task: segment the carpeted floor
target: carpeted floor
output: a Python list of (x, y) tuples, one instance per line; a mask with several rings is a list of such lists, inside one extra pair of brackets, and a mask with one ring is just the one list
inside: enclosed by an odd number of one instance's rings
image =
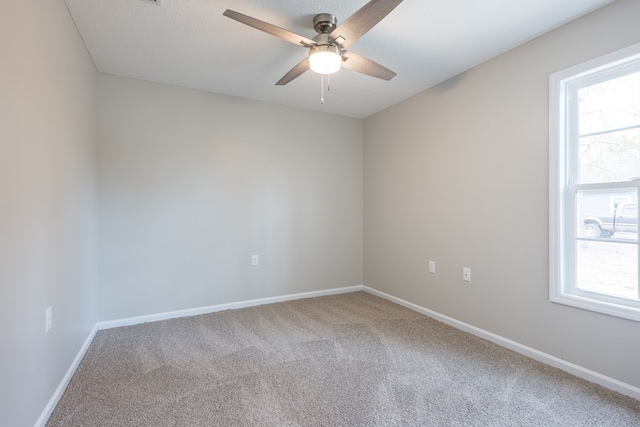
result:
[(355, 293), (307, 299), (99, 331), (46, 426), (417, 426), (640, 426), (640, 402), (575, 377), (367, 293)]

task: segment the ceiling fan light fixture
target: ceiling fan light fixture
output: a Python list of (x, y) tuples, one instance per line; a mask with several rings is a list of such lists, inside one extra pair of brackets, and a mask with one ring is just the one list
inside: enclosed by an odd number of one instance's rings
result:
[(332, 74), (336, 72), (341, 68), (342, 56), (339, 47), (334, 45), (319, 45), (311, 48), (309, 56), (309, 62), (311, 70), (320, 74)]

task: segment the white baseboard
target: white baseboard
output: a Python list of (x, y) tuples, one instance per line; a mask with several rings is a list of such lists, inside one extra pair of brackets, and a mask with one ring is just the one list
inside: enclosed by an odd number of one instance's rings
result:
[(355, 292), (364, 290), (363, 284), (349, 287), (339, 288), (278, 296), (224, 304), (161, 313), (100, 322), (96, 325), (100, 330), (149, 322), (153, 322), (175, 318), (194, 316), (226, 310), (244, 308), (299, 299)]
[(63, 394), (71, 379), (86, 353), (98, 330), (97, 324), (95, 325), (90, 332), (68, 370), (38, 419), (35, 424), (35, 427), (44, 427)]
[(362, 286), (364, 291), (388, 300), (435, 319), (451, 326), (492, 342), (538, 361), (557, 368), (583, 379), (600, 385), (609, 389), (633, 398), (640, 400), (640, 388), (631, 385), (548, 354), (495, 334), (425, 308), (366, 286)]

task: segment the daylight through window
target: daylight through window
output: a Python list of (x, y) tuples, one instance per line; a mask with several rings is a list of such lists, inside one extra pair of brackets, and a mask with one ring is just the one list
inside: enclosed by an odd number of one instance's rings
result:
[(551, 280), (550, 296), (552, 301), (606, 313), (640, 321), (640, 302), (638, 236), (638, 196), (640, 189), (640, 44), (555, 74), (551, 76), (551, 154), (550, 158)]

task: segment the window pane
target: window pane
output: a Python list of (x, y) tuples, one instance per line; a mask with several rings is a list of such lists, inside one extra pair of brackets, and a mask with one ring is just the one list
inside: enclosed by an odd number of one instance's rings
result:
[(576, 203), (577, 223), (576, 236), (585, 238), (598, 239), (604, 238), (628, 241), (638, 241), (638, 216), (637, 212), (638, 194), (638, 188), (632, 187), (630, 188), (622, 188), (602, 190), (585, 190), (577, 191)]
[(576, 203), (577, 224), (576, 237), (576, 278), (575, 287), (580, 290), (593, 292), (630, 299), (638, 300), (638, 233), (637, 188), (577, 191)]
[(640, 71), (580, 89), (578, 95), (580, 121), (579, 126), (579, 134), (583, 135), (623, 128), (635, 125), (640, 125)]
[(638, 249), (636, 244), (628, 244), (604, 241), (592, 241), (578, 240), (576, 250), (577, 261), (576, 282), (576, 288), (585, 291), (595, 292), (607, 295), (616, 296), (628, 299), (638, 300), (638, 284), (637, 280), (638, 270), (637, 263)]
[(640, 177), (640, 71), (631, 74), (582, 88), (578, 92), (579, 165), (579, 183), (620, 182)]
[(640, 178), (640, 128), (622, 131), (618, 131), (580, 138), (580, 183), (617, 182), (627, 181), (636, 178)]

